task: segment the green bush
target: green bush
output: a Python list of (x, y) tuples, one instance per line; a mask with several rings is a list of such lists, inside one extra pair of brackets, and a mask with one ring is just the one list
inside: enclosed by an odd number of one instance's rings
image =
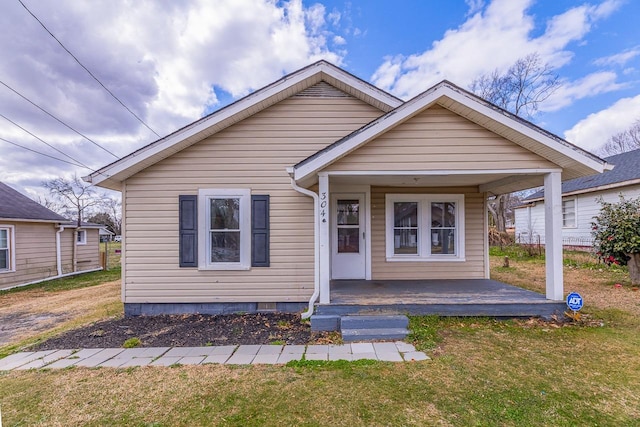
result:
[(600, 212), (592, 223), (592, 233), (597, 256), (607, 264), (626, 265), (630, 258), (629, 254), (640, 253), (640, 199), (625, 199), (621, 194), (619, 203), (604, 202), (601, 197), (599, 201), (601, 208)]

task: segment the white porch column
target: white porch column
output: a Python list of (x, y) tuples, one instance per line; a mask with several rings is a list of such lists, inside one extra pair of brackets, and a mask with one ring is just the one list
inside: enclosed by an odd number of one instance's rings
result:
[(318, 174), (319, 178), (319, 213), (318, 217), (319, 223), (319, 272), (320, 304), (326, 304), (330, 303), (330, 224), (329, 218), (330, 214), (330, 206), (329, 179), (327, 174), (322, 172)]
[(561, 172), (551, 172), (544, 175), (545, 229), (546, 284), (546, 298), (552, 300), (563, 300), (563, 272), (562, 217), (561, 174)]

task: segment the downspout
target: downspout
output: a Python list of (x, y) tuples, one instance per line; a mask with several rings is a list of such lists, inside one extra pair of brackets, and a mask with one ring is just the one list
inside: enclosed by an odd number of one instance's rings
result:
[(61, 235), (65, 228), (64, 225), (60, 224), (59, 229), (56, 233), (56, 253), (57, 271), (59, 277), (63, 274), (62, 265), (61, 242)]
[(314, 291), (309, 301), (308, 310), (301, 315), (302, 319), (307, 319), (313, 314), (315, 301), (318, 299), (320, 291), (319, 280), (320, 271), (319, 258), (319, 226), (318, 222), (319, 200), (318, 194), (310, 190), (298, 186), (292, 176), (291, 179), (291, 187), (298, 192), (311, 197), (314, 199)]

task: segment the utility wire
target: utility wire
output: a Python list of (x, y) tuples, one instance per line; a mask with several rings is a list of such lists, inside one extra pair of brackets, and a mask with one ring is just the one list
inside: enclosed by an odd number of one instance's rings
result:
[(119, 156), (118, 156), (109, 150), (74, 128), (55, 116), (51, 113), (39, 105), (32, 101), (4, 82), (0, 79), (0, 84), (1, 84), (43, 112), (66, 127), (95, 145), (113, 156), (119, 159)]
[(16, 143), (8, 140), (4, 138), (0, 137), (0, 140), (13, 145), (24, 149), (32, 152), (52, 159), (79, 167), (84, 167), (91, 170), (92, 169), (85, 166), (80, 165), (57, 157), (49, 155)]
[(52, 33), (28, 7), (24, 4), (22, 0), (17, 0), (27, 11), (58, 43), (91, 77), (101, 86), (119, 103), (130, 113), (142, 124), (159, 138), (161, 136), (156, 132), (128, 107), (112, 92), (90, 71), (87, 67), (83, 65), (77, 57), (67, 49), (63, 43)]
[(26, 129), (7, 117), (0, 113), (0, 117), (1, 117), (8, 121), (33, 137), (37, 139), (43, 143), (61, 154), (77, 163), (77, 164), (86, 168), (91, 169), (86, 165), (80, 161), (70, 156), (65, 153), (42, 139)]

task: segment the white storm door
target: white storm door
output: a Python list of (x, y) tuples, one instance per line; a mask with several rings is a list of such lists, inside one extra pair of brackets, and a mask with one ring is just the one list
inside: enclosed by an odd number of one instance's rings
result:
[(366, 257), (365, 232), (366, 228), (365, 193), (338, 193), (332, 195), (333, 222), (332, 227), (332, 279), (366, 279)]

